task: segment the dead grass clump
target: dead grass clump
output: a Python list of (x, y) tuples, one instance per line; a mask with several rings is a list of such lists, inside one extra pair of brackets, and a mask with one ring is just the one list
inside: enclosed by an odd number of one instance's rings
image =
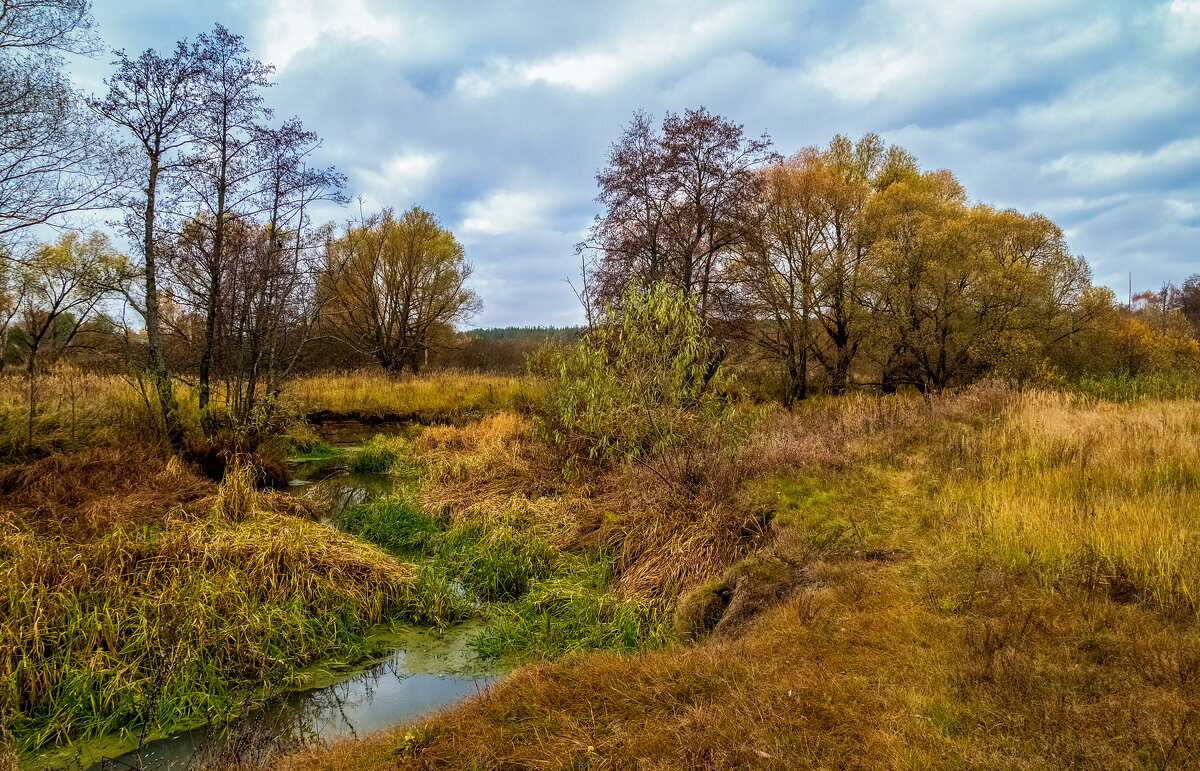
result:
[(623, 595), (668, 604), (682, 591), (713, 580), (724, 572), (726, 568), (751, 552), (761, 541), (766, 531), (765, 524), (760, 518), (731, 506), (713, 506), (702, 508), (657, 509), (634, 512), (628, 510), (609, 526), (601, 531), (608, 546), (619, 553), (616, 563), (618, 588)]
[(446, 425), (429, 427), (423, 431), (416, 441), (418, 450), (427, 455), (437, 457), (466, 452), (487, 458), (499, 455), (512, 455), (523, 441), (529, 438), (530, 426), (528, 419), (512, 412), (503, 412), (460, 427)]
[(286, 487), (288, 480), (287, 464), (269, 447), (252, 447), (229, 431), (221, 431), (211, 437), (198, 434), (189, 437), (187, 444), (182, 453), (184, 460), (195, 467), (207, 478), (220, 482), (232, 469), (247, 468), (251, 470), (254, 484), (258, 489), (273, 488), (278, 489)]
[(40, 532), (66, 534), (76, 531), (91, 534), (116, 523), (127, 526), (160, 518), (174, 506), (199, 499), (211, 491), (211, 483), (196, 476), (174, 459), (166, 459), (139, 446), (121, 448), (95, 448), (65, 455), (54, 455), (38, 461), (0, 470), (0, 506), (16, 510), (25, 523)]
[(798, 596), (801, 592), (811, 589), (812, 581), (807, 577), (805, 567), (799, 562), (777, 559), (754, 559), (745, 564), (735, 566), (721, 582), (729, 590), (729, 602), (719, 621), (713, 629), (714, 635), (722, 637), (735, 637), (745, 634), (751, 623), (765, 611)]
[(424, 508), (447, 516), (454, 522), (503, 520), (522, 524), (557, 544), (568, 541), (582, 506), (578, 491), (570, 491), (561, 474), (561, 457), (545, 444), (532, 440), (528, 419), (512, 413), (501, 413), (463, 426), (436, 426), (425, 429), (413, 442), (413, 448), (425, 471), (427, 482), (421, 490), (421, 503)]
[(421, 497), (423, 507), (449, 516), (452, 521), (511, 522), (544, 536), (556, 546), (574, 549), (600, 548), (617, 555), (618, 590), (625, 596), (666, 604), (682, 591), (715, 578), (758, 545), (764, 532), (763, 512), (749, 510), (740, 494), (746, 467), (722, 448), (675, 450), (637, 463), (617, 465), (578, 461), (564, 479), (562, 454), (553, 446), (531, 439), (528, 421), (513, 414), (500, 414), (463, 427), (443, 426), (428, 428), (413, 443), (428, 476)]
[(227, 468), (216, 493), (213, 510), (233, 522), (239, 522), (256, 513), (258, 501), (254, 468), (244, 462)]

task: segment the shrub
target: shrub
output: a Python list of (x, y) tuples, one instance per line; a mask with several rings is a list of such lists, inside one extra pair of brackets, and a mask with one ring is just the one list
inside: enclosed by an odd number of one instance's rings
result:
[(705, 445), (721, 437), (730, 428), (734, 414), (728, 392), (731, 380), (722, 371), (724, 351), (714, 345), (707, 322), (695, 310), (696, 298), (660, 282), (645, 288), (631, 283), (618, 307), (607, 307), (604, 321), (573, 347), (549, 349), (534, 360), (553, 378), (545, 402), (543, 430), (555, 441), (600, 460), (637, 458), (661, 453), (669, 448)]

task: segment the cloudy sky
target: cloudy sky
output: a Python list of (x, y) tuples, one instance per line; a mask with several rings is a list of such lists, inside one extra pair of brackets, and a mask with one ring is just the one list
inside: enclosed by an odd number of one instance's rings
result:
[[(768, 132), (784, 155), (842, 132), (854, 137), (873, 131), (915, 153), (925, 168), (951, 168), (974, 199), (1046, 214), (1065, 228), (1072, 250), (1089, 258), (1098, 282), (1124, 289), (1130, 270), (1137, 289), (1200, 272), (1200, 0), (1009, 0), (1002, 2), (883, 0), (860, 3), (812, 0), (541, 2), (350, 0), (94, 0), (99, 32), (108, 46), (135, 54), (151, 46), (163, 50), (220, 22), (245, 37), (254, 55), (277, 66), (276, 86), (268, 98), (279, 116), (297, 115), (324, 138), (323, 157), (348, 175), (351, 194), (364, 196), (368, 207), (423, 205), (455, 231), (475, 266), (474, 286), (486, 305), (472, 326), (564, 325), (582, 318), (567, 279), (579, 272), (573, 248), (596, 214), (594, 174), (631, 114), (639, 107), (657, 116), (701, 105), (744, 124), (748, 133)], [(100, 92), (108, 57), (73, 64), (77, 83), (86, 90)]]

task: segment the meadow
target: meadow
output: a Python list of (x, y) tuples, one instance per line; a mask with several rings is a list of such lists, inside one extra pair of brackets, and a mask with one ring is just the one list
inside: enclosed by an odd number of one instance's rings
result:
[[(472, 615), (484, 618), (474, 649), (518, 666), (513, 674), (458, 706), (378, 734), (305, 749), (273, 763), (291, 769), (494, 768), (997, 768), (1187, 768), (1200, 761), (1200, 565), (1195, 547), (1200, 526), (1200, 420), (1188, 395), (1120, 382), (1060, 390), (980, 385), (942, 396), (857, 394), (809, 399), (790, 410), (749, 403), (735, 442), (669, 449), (632, 463), (566, 458), (535, 407), (545, 381), (446, 372), (424, 381), (360, 373), (309, 378), (287, 392), (289, 414), (365, 412), (424, 416), (414, 430), (369, 439), (348, 464), (396, 479), (393, 494), (345, 510), (335, 528), (319, 524), (309, 504), (255, 486), (253, 468), (237, 467), (219, 484), (158, 447), (114, 449), (142, 414), (102, 378), (91, 399), (47, 407), (42, 419), (58, 451), (0, 471), (4, 593), (2, 611), (5, 732), (16, 752), (119, 729), (143, 733), (227, 715), (258, 693), (302, 685), (315, 663), (370, 656), (374, 632), (404, 623), (441, 627)], [(295, 451), (318, 431), (300, 421), (286, 431), (273, 452)]]

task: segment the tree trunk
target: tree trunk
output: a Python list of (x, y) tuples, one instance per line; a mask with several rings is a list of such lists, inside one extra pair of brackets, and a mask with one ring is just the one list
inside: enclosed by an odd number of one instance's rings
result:
[(198, 397), (200, 410), (204, 410), (209, 406), (211, 369), (216, 336), (216, 324), (220, 298), (223, 255), (226, 183), (223, 170), (218, 184), (217, 197), (217, 210), (214, 224), (215, 228), (209, 274), (210, 285), (206, 304), (205, 339), (200, 362)]
[(172, 379), (166, 363), (161, 340), (159, 311), (157, 293), (157, 270), (154, 237), (154, 228), (157, 182), (159, 173), (158, 156), (151, 153), (147, 192), (144, 239), (145, 277), (145, 321), (152, 374), (168, 440), (175, 449), (181, 449), (183, 437), (174, 396)]

